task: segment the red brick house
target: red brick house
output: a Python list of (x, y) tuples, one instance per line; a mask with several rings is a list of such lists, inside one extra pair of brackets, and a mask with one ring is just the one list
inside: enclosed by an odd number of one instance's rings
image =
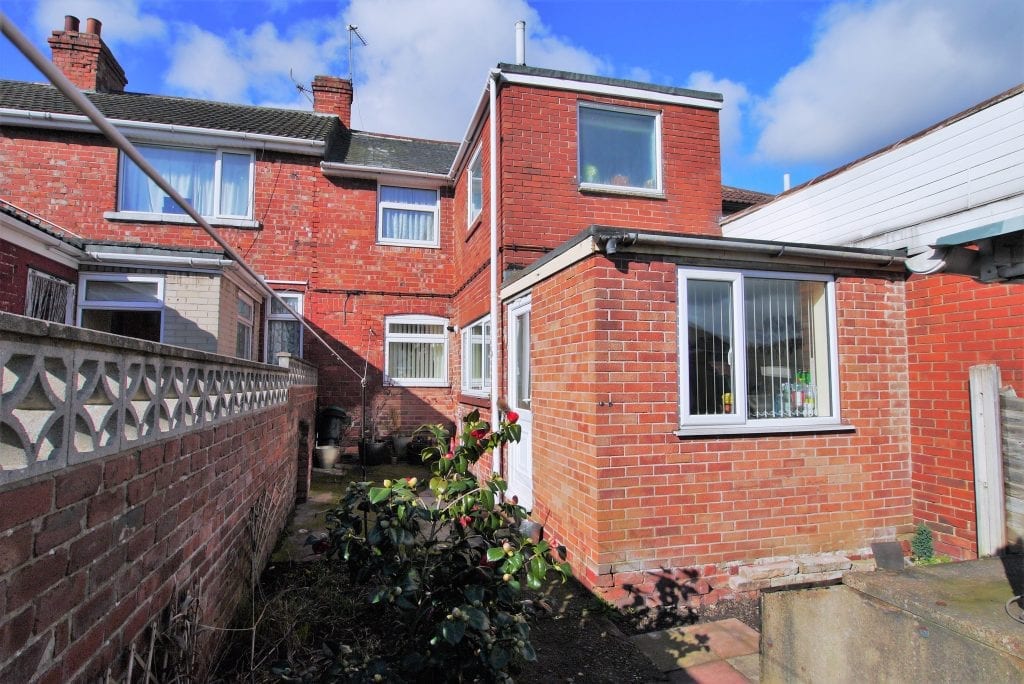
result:
[[(305, 316), (356, 369), (366, 368), (376, 426), (407, 433), (424, 422), (457, 419), (477, 407), (490, 416), (501, 397), (520, 414), (525, 439), (484, 465), (504, 474), (547, 534), (565, 545), (579, 578), (619, 599), (630, 585), (653, 591), (655, 582), (674, 582), (676, 597), (703, 603), (769, 586), (834, 578), (870, 542), (908, 531), (913, 521), (907, 322), (903, 254), (889, 250), (722, 238), (720, 217), (767, 198), (721, 185), (718, 121), (721, 95), (502, 63), (493, 69), (461, 145), (350, 130), (351, 84), (339, 78), (316, 77), (312, 113), (123, 92), (125, 77), (100, 39), (98, 23), (79, 33), (76, 19), (51, 38), (55, 60), (106, 116), (115, 121), (272, 286), (291, 295)], [(297, 324), (265, 304), (256, 283), (245, 282), (206, 236), (155, 189), (49, 85), (0, 81), (0, 152), (7, 162), (0, 197), (77, 235), (79, 293), (101, 282), (93, 308), (159, 321), (163, 342), (172, 308), (188, 321), (193, 301), (167, 302), (170, 277), (217, 280), (207, 290), (218, 306), (212, 339), (256, 360), (283, 349), (318, 363), (322, 401), (358, 410), (360, 378), (298, 332)], [(80, 294), (77, 320), (100, 327), (115, 317), (86, 319)], [(135, 305), (140, 281), (150, 308)], [(805, 556), (845, 551), (843, 559)]]

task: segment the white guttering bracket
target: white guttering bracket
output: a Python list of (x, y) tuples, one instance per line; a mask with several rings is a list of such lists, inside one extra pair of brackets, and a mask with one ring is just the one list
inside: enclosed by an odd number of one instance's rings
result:
[(593, 254), (601, 252), (598, 241), (593, 237), (588, 237), (552, 258), (535, 269), (530, 271), (501, 289), (500, 294), (502, 301), (507, 301), (531, 288), (540, 282)]
[(569, 80), (548, 77), (501, 72), (503, 79), (508, 83), (560, 90), (569, 90), (582, 93), (658, 103), (688, 106), (706, 109), (720, 110), (723, 106), (722, 102), (690, 96), (660, 92), (625, 86)]
[[(128, 139), (136, 142), (224, 147), (242, 149), (258, 149), (315, 156), (321, 156), (326, 146), (323, 141), (306, 140), (263, 134), (231, 131), (157, 123), (110, 119), (111, 123), (121, 130)], [(0, 108), (0, 126), (17, 126), (55, 130), (100, 134), (99, 130), (86, 116)]]
[(323, 174), (329, 177), (352, 178), (371, 180), (377, 180), (384, 184), (394, 184), (409, 187), (438, 188), (451, 184), (452, 178), (446, 174), (394, 169), (390, 168), (347, 164), (332, 162), (321, 162), (320, 167)]
[(0, 238), (34, 253), (57, 262), (70, 268), (78, 269), (80, 261), (88, 257), (86, 252), (55, 237), (4, 214), (0, 214)]

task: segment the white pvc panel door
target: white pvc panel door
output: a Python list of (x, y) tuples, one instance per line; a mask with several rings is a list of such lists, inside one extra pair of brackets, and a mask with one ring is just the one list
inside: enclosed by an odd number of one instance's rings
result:
[(507, 451), (509, 496), (518, 496), (519, 504), (528, 509), (533, 508), (533, 473), (531, 444), (532, 438), (531, 382), (530, 335), (530, 298), (526, 297), (515, 302), (509, 307), (508, 364), (508, 394), (510, 408), (520, 415), (518, 422), (522, 429), (520, 442), (511, 442)]

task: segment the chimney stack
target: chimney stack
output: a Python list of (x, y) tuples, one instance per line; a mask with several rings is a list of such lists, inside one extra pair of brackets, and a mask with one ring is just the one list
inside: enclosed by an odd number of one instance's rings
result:
[(79, 32), (80, 24), (78, 17), (66, 15), (63, 30), (53, 31), (48, 41), (52, 50), (52, 61), (79, 89), (103, 92), (123, 92), (127, 81), (124, 71), (100, 36), (102, 23), (93, 17), (87, 19), (85, 32)]
[(351, 80), (332, 76), (316, 75), (312, 84), (314, 112), (337, 115), (346, 128), (351, 128), (351, 109), (353, 98), (353, 88)]
[(515, 23), (515, 65), (526, 65), (526, 34), (525, 30), (526, 26), (526, 21), (520, 20)]

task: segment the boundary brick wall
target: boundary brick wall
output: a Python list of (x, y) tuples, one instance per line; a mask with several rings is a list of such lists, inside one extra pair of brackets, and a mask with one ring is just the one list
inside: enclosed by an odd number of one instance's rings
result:
[(1012, 386), (1020, 397), (1024, 395), (1024, 289), (1018, 284), (980, 284), (960, 275), (911, 276), (907, 284), (907, 320), (909, 349), (912, 470), (914, 497), (914, 521), (926, 523), (936, 536), (936, 551), (961, 560), (977, 556), (977, 530), (969, 383), (969, 368), (981, 364), (999, 365), (1003, 385)]
[(593, 256), (533, 288), (532, 300), (535, 517), (545, 524), (545, 533), (567, 547), (578, 578), (620, 603), (630, 597), (629, 586), (657, 597), (654, 575), (664, 569), (689, 601), (707, 603), (736, 595), (728, 580), (739, 564), (782, 555), (845, 550), (856, 557), (871, 541), (910, 532), (912, 520), (907, 397), (908, 385), (903, 281), (845, 275), (836, 280), (842, 416), (856, 431), (836, 433), (679, 438), (672, 433), (678, 426), (679, 378), (676, 263), (664, 261)]
[[(277, 492), (268, 517), (272, 545), (295, 501), (299, 464), (307, 474), (312, 442), (302, 435), (314, 413), (315, 386), (292, 386), (286, 403), (213, 427), (68, 468), (0, 489), (0, 682), (95, 682), (108, 672), (123, 673), (130, 644), (144, 634), (146, 627), (187, 594), (199, 598), (201, 624), (226, 627), (247, 587), (252, 546), (246, 524), (254, 505), (263, 492)], [(200, 630), (201, 663), (206, 667), (221, 635), (211, 630)], [(270, 547), (257, 550), (260, 568), (271, 551)]]

